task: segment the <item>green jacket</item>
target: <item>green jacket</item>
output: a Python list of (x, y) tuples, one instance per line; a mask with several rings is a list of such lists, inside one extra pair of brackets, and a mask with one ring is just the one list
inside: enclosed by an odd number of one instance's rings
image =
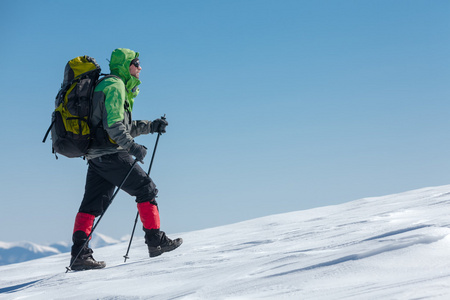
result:
[(97, 157), (107, 154), (128, 150), (133, 143), (136, 136), (150, 133), (150, 121), (132, 121), (132, 112), (134, 99), (139, 93), (138, 87), (141, 82), (130, 74), (129, 69), (130, 64), (133, 59), (138, 57), (139, 53), (126, 49), (119, 48), (113, 51), (109, 65), (111, 74), (116, 76), (106, 78), (99, 83), (95, 89), (93, 99), (93, 106), (91, 119), (94, 130), (94, 142), (87, 154), (87, 159), (91, 159)]

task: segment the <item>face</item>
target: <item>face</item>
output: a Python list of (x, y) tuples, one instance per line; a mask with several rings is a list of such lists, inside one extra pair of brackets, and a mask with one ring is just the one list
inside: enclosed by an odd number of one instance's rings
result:
[(142, 69), (142, 68), (139, 63), (139, 61), (138, 60), (136, 65), (136, 63), (130, 65), (129, 70), (131, 75), (137, 78), (138, 80), (139, 78), (140, 72)]

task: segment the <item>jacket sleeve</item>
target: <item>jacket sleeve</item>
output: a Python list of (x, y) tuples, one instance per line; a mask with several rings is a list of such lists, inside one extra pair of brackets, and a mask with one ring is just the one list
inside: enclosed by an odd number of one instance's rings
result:
[(124, 87), (122, 83), (117, 80), (116, 82), (106, 87), (103, 91), (105, 95), (105, 112), (103, 115), (103, 125), (109, 136), (116, 143), (120, 146), (125, 149), (129, 149), (133, 143), (133, 137), (130, 132), (128, 132), (123, 122), (125, 115), (125, 110), (124, 105), (126, 98), (126, 92)]
[(136, 137), (143, 134), (147, 134), (151, 133), (151, 121), (143, 120), (139, 120), (137, 121), (133, 121), (132, 124), (132, 129), (130, 133), (132, 137)]

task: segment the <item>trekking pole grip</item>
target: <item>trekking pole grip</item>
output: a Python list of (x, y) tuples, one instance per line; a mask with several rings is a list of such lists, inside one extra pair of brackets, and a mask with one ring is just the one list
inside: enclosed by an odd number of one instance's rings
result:
[[(161, 134), (159, 131), (157, 137), (155, 144), (151, 159), (149, 167), (147, 174), (149, 176), (150, 174), (154, 159), (157, 147), (159, 142), (159, 137), (160, 139)], [(166, 120), (166, 114), (164, 114), (161, 118), (162, 120)]]

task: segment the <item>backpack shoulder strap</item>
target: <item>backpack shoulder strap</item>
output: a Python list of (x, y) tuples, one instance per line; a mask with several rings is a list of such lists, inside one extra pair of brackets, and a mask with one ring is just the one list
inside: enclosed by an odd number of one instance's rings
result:
[(105, 79), (114, 77), (119, 79), (123, 81), (119, 76), (111, 74), (106, 74), (103, 73), (99, 75), (102, 76), (101, 78), (97, 80), (96, 85), (97, 85), (102, 81)]

